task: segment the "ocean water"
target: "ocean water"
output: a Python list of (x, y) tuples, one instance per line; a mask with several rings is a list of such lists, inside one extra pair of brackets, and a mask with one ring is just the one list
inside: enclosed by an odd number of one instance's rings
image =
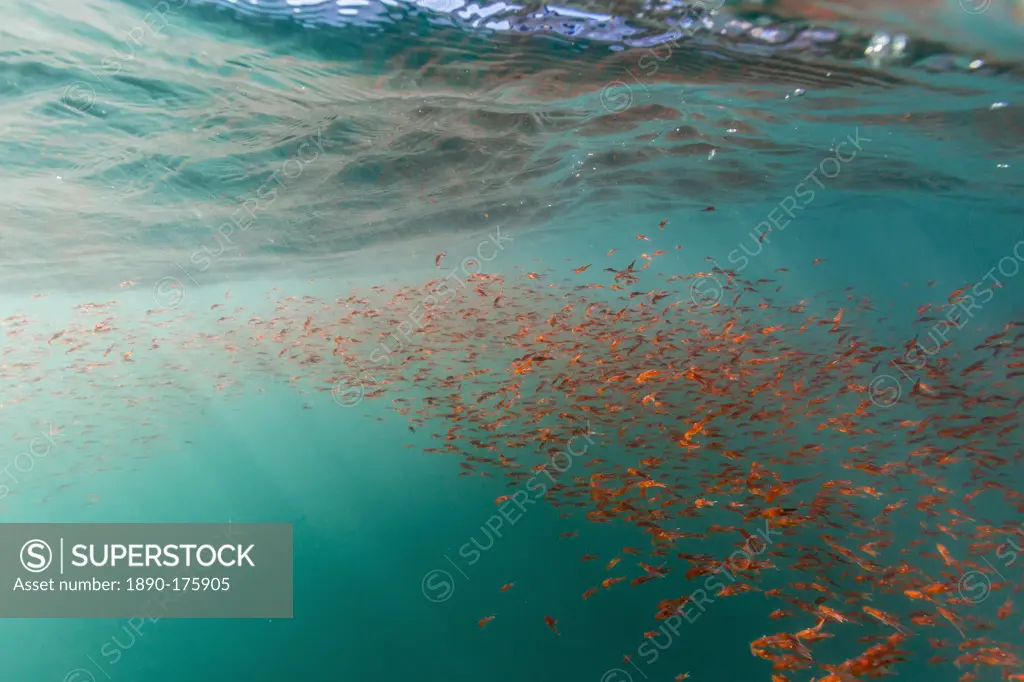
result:
[(1024, 276), (1024, 5), (1006, 0), (910, 2), (598, 3), (558, 6), (354, 0), (347, 2), (17, 1), (4, 13), (0, 151), (1, 517), (2, 522), (293, 523), (294, 618), (114, 620), (0, 620), (5, 679), (19, 682), (365, 680), (667, 682), (687, 673), (694, 682), (874, 679), (992, 681), (1022, 674), (1024, 503), (1021, 424)]

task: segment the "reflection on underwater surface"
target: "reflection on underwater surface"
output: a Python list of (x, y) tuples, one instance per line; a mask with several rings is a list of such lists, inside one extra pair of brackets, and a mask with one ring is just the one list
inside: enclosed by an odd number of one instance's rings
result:
[(0, 504), (6, 522), (294, 522), (294, 620), (4, 621), (11, 680), (366, 679), (723, 680), (849, 682), (887, 675), (944, 680), (1021, 680), (1021, 383), (1024, 349), (1020, 304), (1024, 233), (1020, 223), (1021, 71), (1014, 3), (912, 4), (884, 16), (880, 5), (730, 4), (710, 12), (683, 5), (505, 9), (409, 4), (101, 3), (23, 5), (5, 28), (4, 257)]
[[(758, 26), (738, 34), (692, 27), (634, 50), (612, 42), (433, 25), (438, 13), (402, 14), (370, 26), (335, 26), (274, 18), (273, 3), (252, 5), (248, 14), (176, 2), (170, 12), (150, 5), (88, 2), (48, 13), (46, 4), (26, 10), (6, 32), (10, 46), (4, 156), (5, 282), (34, 291), (59, 276), (67, 287), (111, 287), (110, 269), (135, 282), (180, 263), (200, 282), (293, 267), (359, 268), (368, 249), (426, 258), (409, 243), (425, 235), (480, 230), (482, 215), (510, 230), (572, 231), (574, 224), (615, 226), (626, 217), (717, 204), (738, 222), (761, 221), (761, 206), (783, 198), (843, 140), (858, 131), (877, 145), (815, 199), (818, 212), (885, 202), (875, 213), (888, 219), (920, 193), (953, 206), (982, 206), (998, 221), (1013, 215), (1020, 179), (1013, 162), (1021, 148), (1019, 31), (980, 50), (970, 42), (978, 31), (1008, 30), (1006, 3), (974, 15), (954, 6), (928, 16), (958, 23), (965, 47), (934, 41), (891, 19), (797, 21), (792, 6), (779, 17), (735, 10), (710, 13), (707, 22), (744, 21)], [(786, 26), (786, 41), (765, 27)], [(311, 13), (324, 4), (291, 8)]]

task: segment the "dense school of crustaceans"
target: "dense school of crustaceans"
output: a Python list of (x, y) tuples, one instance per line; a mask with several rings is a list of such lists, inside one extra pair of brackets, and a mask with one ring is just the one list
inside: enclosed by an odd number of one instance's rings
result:
[[(1006, 288), (997, 277), (937, 294), (918, 309), (918, 337), (889, 339), (873, 302), (851, 290), (814, 299), (786, 301), (786, 269), (754, 282), (717, 266), (689, 275), (658, 273), (662, 251), (625, 257), (612, 251), (606, 267), (575, 263), (529, 272), (474, 274), (412, 286), (374, 286), (330, 300), (268, 293), (275, 314), (262, 317), (227, 300), (203, 311), (218, 328), (189, 347), (221, 346), (234, 363), (258, 362), (304, 392), (340, 393), (378, 418), (389, 411), (437, 441), (426, 452), (460, 458), (458, 475), (506, 479), (505, 503), (540, 469), (552, 476), (543, 498), (573, 518), (634, 523), (649, 540), (649, 547), (626, 547), (615, 557), (582, 556), (606, 564), (608, 578), (582, 592), (582, 599), (599, 599), (603, 590), (660, 589), (669, 573), (684, 574), (691, 588), (664, 595), (655, 622), (686, 613), (713, 598), (759, 599), (778, 631), (749, 642), (750, 653), (770, 663), (774, 682), (802, 679), (837, 682), (891, 675), (928, 648), (932, 664), (955, 666), (962, 682), (994, 676), (1024, 682), (1019, 654), (1022, 626), (1014, 599), (1023, 582), (1017, 556), (1024, 544), (1019, 378), (1024, 374), (1024, 323), (974, 319), (973, 309)], [(21, 318), (5, 320), (8, 336), (35, 337), (94, 379), (159, 353), (154, 321), (147, 330), (123, 329), (111, 305), (81, 306), (78, 321), (62, 330), (42, 332)], [(616, 457), (584, 456), (581, 466), (550, 467), (574, 435), (599, 432), (620, 445)], [(860, 653), (844, 660), (826, 660), (815, 649), (830, 637), (854, 641)], [(740, 551), (704, 554), (717, 538), (732, 538)], [(219, 391), (233, 384), (230, 370), (206, 375)], [(479, 627), (500, 625), (486, 614)], [(560, 635), (554, 614), (545, 623)]]

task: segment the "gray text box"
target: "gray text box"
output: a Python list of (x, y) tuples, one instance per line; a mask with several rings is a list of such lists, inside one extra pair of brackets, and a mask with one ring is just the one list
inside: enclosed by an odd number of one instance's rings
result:
[(292, 524), (0, 524), (0, 618), (291, 618), (293, 614)]

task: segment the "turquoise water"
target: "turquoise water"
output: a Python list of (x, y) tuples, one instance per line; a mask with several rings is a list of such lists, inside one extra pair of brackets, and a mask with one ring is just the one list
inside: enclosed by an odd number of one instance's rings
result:
[[(1020, 329), (1024, 257), (1020, 6), (1008, 2), (911, 4), (905, 8), (789, 3), (718, 6), (707, 16), (675, 4), (652, 8), (580, 4), (570, 21), (567, 8), (389, 4), (173, 3), (162, 31), (150, 30), (156, 4), (105, 1), (17, 4), (3, 28), (2, 296), (3, 522), (282, 522), (294, 524), (294, 619), (124, 621), (120, 620), (1, 620), (5, 680), (54, 682), (209, 680), (566, 680), (592, 682), (770, 680), (772, 664), (750, 653), (756, 638), (827, 624), (807, 669), (781, 671), (791, 680), (819, 680), (895, 629), (863, 615), (864, 605), (895, 615), (911, 634), (890, 672), (908, 680), (996, 679), (1021, 667), (927, 661), (1021, 643), (1021, 537)], [(713, 524), (765, 531), (766, 545), (747, 553), (775, 564), (734, 582), (801, 596), (807, 608), (762, 594), (716, 595), (665, 623), (660, 602), (711, 589), (688, 569), (743, 546), (739, 532), (707, 530)], [(903, 377), (890, 361), (916, 366), (904, 344), (935, 348), (934, 325), (959, 313), (946, 345)], [(759, 500), (752, 462), (800, 485), (776, 501)], [(794, 584), (818, 581), (835, 591), (825, 603), (854, 622), (829, 621)], [(878, 540), (877, 572), (842, 559), (822, 534), (853, 550)], [(809, 517), (788, 531), (744, 514), (777, 505)], [(940, 616), (934, 624), (911, 620), (939, 604), (957, 612), (965, 638)], [(944, 602), (921, 603), (902, 592), (945, 580)], [(689, 450), (680, 443), (694, 424), (724, 404), (733, 412), (714, 417)], [(787, 352), (785, 379), (746, 361)], [(878, 476), (849, 466), (866, 457), (893, 468)], [(461, 267), (456, 293), (450, 300), (436, 282)], [(836, 496), (836, 480), (882, 492)], [(643, 563), (669, 572), (634, 587)], [(528, 353), (548, 353), (530, 372), (514, 373)], [(669, 486), (638, 493), (634, 483), (648, 476)], [(594, 487), (629, 490), (599, 505)], [(711, 392), (686, 373), (692, 367), (716, 381)], [(962, 564), (946, 566), (934, 546), (942, 543)], [(652, 530), (699, 535), (655, 542)], [(570, 468), (547, 479), (561, 449)], [(904, 499), (907, 504), (879, 523), (884, 505)], [(933, 513), (916, 504), (931, 494), (943, 498)], [(614, 277), (633, 262), (639, 282)], [(973, 303), (952, 303), (965, 285)], [(661, 371), (645, 388), (638, 374)]]

